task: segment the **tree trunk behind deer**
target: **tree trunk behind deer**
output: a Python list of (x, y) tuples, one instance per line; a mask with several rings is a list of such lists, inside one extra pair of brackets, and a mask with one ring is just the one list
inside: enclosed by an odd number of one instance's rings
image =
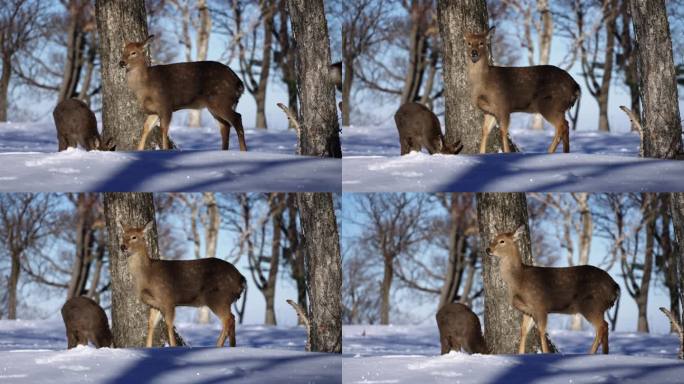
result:
[[(197, 0), (197, 8), (199, 12), (199, 27), (197, 30), (197, 61), (203, 61), (207, 60), (207, 56), (209, 40), (211, 29), (211, 14), (205, 0)], [(191, 127), (197, 127), (201, 126), (201, 110), (188, 110), (188, 125)], [(208, 310), (204, 309), (208, 314)]]
[(6, 122), (8, 117), (8, 96), (9, 86), (11, 74), (11, 58), (2, 58), (2, 71), (0, 77), (0, 122)]
[[(118, 150), (136, 150), (145, 118), (132, 91), (127, 87), (124, 70), (118, 66), (124, 41), (144, 41), (148, 35), (145, 5), (144, 0), (121, 1), (115, 0), (96, 0), (96, 17), (101, 61), (102, 95), (102, 114), (103, 138), (105, 142), (113, 137)], [(156, 128), (147, 144), (147, 148), (161, 147), (161, 136)]]
[(351, 34), (350, 28), (343, 26), (342, 31), (342, 54), (343, 58), (342, 63), (344, 68), (343, 72), (342, 91), (341, 111), (342, 117), (342, 126), (348, 126), (351, 124), (350, 119), (350, 107), (351, 95), (350, 95), (353, 82), (353, 74), (354, 70), (353, 66), (354, 54), (352, 46), (353, 42)]
[(338, 229), (334, 210), (333, 197), (331, 193), (298, 193), (298, 204), (302, 226), (306, 260), (309, 304), (309, 319), (311, 327), (309, 337), (311, 351), (341, 353), (342, 349), (341, 298), (342, 276)]
[[(468, 77), (468, 69), (466, 60), (464, 36), (468, 33), (486, 31), (488, 23), (488, 14), (485, 0), (464, 0), (456, 2), (448, 0), (438, 0), (437, 10), (440, 33), (442, 39), (444, 90), (446, 108), (445, 113), (445, 138), (447, 143), (452, 144), (461, 139), (463, 146), (462, 154), (479, 154), (479, 145), (484, 114), (471, 103), (470, 87)], [(492, 129), (488, 143), (487, 152), (496, 152), (502, 146), (498, 129)]]
[[(111, 320), (114, 343), (117, 347), (144, 347), (147, 334), (147, 324), (149, 312), (149, 307), (141, 302), (135, 293), (132, 277), (129, 272), (127, 258), (120, 250), (119, 240), (121, 235), (118, 231), (116, 222), (142, 227), (149, 221), (155, 219), (155, 211), (152, 193), (105, 193), (104, 198), (105, 219), (108, 231), (108, 244), (109, 248), (112, 298)], [(150, 257), (158, 259), (159, 255), (156, 225), (151, 232), (148, 241)], [(154, 346), (161, 346), (166, 339), (166, 327), (161, 320), (155, 330)]]
[[(519, 225), (524, 224), (526, 229), (528, 224), (527, 204), (524, 193), (477, 193), (477, 207), (480, 237), (481, 251), (483, 258), (484, 312), (484, 334), (487, 344), (493, 354), (512, 354), (517, 353), (520, 337), (520, 325), (522, 318), (522, 313), (513, 307), (509, 301), (507, 289), (500, 274), (498, 263), (499, 259), (485, 255), (484, 250), (497, 233), (514, 231)], [(528, 228), (523, 239), (518, 245), (523, 263), (533, 265), (529, 232)], [(535, 327), (528, 335), (527, 346), (527, 352), (541, 350), (539, 335)], [(556, 351), (555, 346), (549, 341), (549, 347), (552, 352)]]
[(299, 97), (301, 110), (300, 123), (301, 130), (299, 142), (299, 154), (315, 156), (342, 158), (334, 85), (329, 81), (321, 81), (328, 78), (328, 69), (331, 63), (329, 41), (327, 24), (322, 0), (288, 0), (293, 33), (297, 48), (297, 76), (299, 88)]
[(674, 66), (672, 47), (666, 9), (664, 1), (647, 1), (631, 0), (631, 6), (635, 37), (636, 52), (640, 78), (640, 90), (643, 109), (642, 117), (643, 137), (642, 145), (644, 157), (650, 157), (672, 159), (682, 148), (682, 129), (680, 117), (676, 79), (676, 70)]

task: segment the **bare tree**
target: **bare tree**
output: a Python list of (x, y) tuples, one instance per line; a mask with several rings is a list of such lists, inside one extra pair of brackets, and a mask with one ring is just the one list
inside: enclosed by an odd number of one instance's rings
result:
[[(684, 280), (684, 253), (681, 252), (684, 250), (684, 193), (671, 193), (670, 198), (671, 212), (673, 225), (675, 236), (675, 246), (677, 262), (673, 264), (677, 269), (680, 307), (683, 309), (680, 313), (680, 318), (675, 318), (674, 320), (679, 322), (680, 329), (684, 329), (684, 292), (682, 289)], [(684, 360), (684, 338), (680, 332), (680, 346), (679, 359)]]
[(308, 295), (310, 304), (308, 317), (310, 324), (308, 345), (311, 351), (317, 352), (342, 353), (341, 297), (342, 277), (339, 235), (333, 199), (333, 195), (328, 193), (299, 193), (297, 196), (306, 257)]
[(321, 82), (321, 79), (328, 79), (329, 67), (331, 63), (328, 31), (323, 0), (289, 0), (288, 3), (294, 38), (296, 45), (297, 79), (299, 91), (300, 110), (299, 123), (301, 129), (298, 142), (300, 155), (307, 155), (340, 158), (342, 157), (334, 90), (332, 82), (328, 81)]
[(643, 156), (670, 159), (675, 157), (682, 149), (682, 128), (678, 103), (676, 78), (668, 20), (664, 1), (657, 1), (645, 2), (630, 0), (635, 33), (636, 49), (640, 83), (640, 93), (643, 109), (642, 121), (643, 133)]
[(13, 66), (16, 60), (16, 55), (21, 51), (27, 49), (30, 44), (42, 34), (41, 26), (43, 22), (45, 3), (37, 0), (6, 0), (0, 10), (0, 59), (2, 66), (0, 73), (0, 122), (6, 122), (8, 117), (10, 79), (13, 72)]
[[(287, 5), (287, 0), (277, 0), (277, 9), (276, 11), (277, 17), (274, 17), (274, 25), (273, 32), (277, 43), (277, 47), (273, 53), (274, 62), (281, 72), (281, 78), (286, 88), (288, 96), (288, 108), (294, 116), (297, 116), (299, 110), (297, 100), (297, 83), (295, 63), (296, 59), (294, 49), (295, 45), (289, 25), (289, 11)], [(288, 119), (290, 128), (294, 128), (293, 122)]]
[[(308, 314), (308, 308), (306, 290), (305, 253), (300, 240), (301, 234), (301, 224), (298, 225), (298, 211), (296, 194), (292, 193), (288, 193), (285, 200), (287, 216), (287, 221), (284, 225), (284, 229), (286, 241), (283, 250), (283, 259), (290, 268), (290, 276), (295, 282), (297, 290), (297, 303), (304, 312)], [(302, 324), (302, 319), (298, 318), (298, 322)]]
[(27, 257), (27, 253), (36, 252), (40, 253), (46, 238), (52, 233), (55, 217), (51, 211), (54, 207), (53, 196), (48, 194), (34, 194), (6, 193), (0, 195), (0, 241), (2, 241), (2, 248), (1, 253), (9, 256), (11, 263), (10, 273), (7, 282), (7, 318), (13, 320), (17, 318), (17, 308), (18, 304), (17, 291), (22, 265)]

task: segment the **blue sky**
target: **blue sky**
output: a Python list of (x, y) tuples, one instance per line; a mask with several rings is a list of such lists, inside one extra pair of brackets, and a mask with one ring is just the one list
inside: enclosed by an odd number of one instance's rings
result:
[[(654, 268), (654, 275), (652, 276), (647, 315), (651, 333), (669, 333), (669, 323), (663, 314), (658, 309), (661, 305), (669, 309), (669, 298), (666, 288), (657, 282)], [(422, 303), (412, 299), (411, 291), (404, 289), (397, 294), (393, 294), (393, 305), (398, 305), (402, 312), (410, 312), (411, 316), (422, 323), (434, 322), (434, 315), (437, 309), (439, 298), (435, 295), (433, 301), (426, 300)], [(629, 295), (624, 287), (623, 280), (619, 273), (619, 263), (617, 263), (608, 271), (613, 278), (622, 287), (622, 295), (620, 303), (617, 327), (617, 331), (635, 331), (637, 322), (637, 309), (634, 301)], [(343, 254), (345, 254), (345, 248), (355, 243), (355, 239), (363, 228), (347, 219), (352, 218), (356, 221), (362, 220), (362, 216), (358, 210), (352, 194), (344, 194), (342, 201), (343, 206), (341, 239)], [(589, 264), (596, 265), (600, 263), (609, 248), (607, 241), (599, 236), (594, 235), (592, 242)], [(570, 316), (558, 315), (550, 315), (550, 325), (556, 328), (561, 327), (570, 320)], [(567, 265), (566, 258), (560, 258), (554, 266), (562, 267)], [(393, 283), (395, 287), (401, 284), (396, 277)], [(548, 232), (548, 238), (555, 238), (555, 233)]]

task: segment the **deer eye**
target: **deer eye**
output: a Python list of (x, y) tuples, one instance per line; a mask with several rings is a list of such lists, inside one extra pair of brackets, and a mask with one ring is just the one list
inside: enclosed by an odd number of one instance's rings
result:
[(482, 47), (483, 47), (484, 43), (479, 43), (479, 46)]
[(506, 242), (504, 240), (500, 240), (499, 242), (500, 244), (504, 244)]
[(131, 238), (132, 240), (136, 240), (138, 238), (136, 236), (132, 236)]

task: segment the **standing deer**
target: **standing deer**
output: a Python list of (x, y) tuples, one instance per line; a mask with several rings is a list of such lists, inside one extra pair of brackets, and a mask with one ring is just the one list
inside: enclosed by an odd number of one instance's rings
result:
[(85, 102), (77, 99), (67, 99), (57, 104), (53, 112), (53, 117), (57, 131), (58, 145), (58, 151), (63, 151), (70, 147), (76, 148), (79, 145), (88, 151), (93, 150), (115, 150), (111, 137), (106, 143), (103, 143), (100, 135), (97, 129), (97, 124), (96, 117)]
[(438, 326), (440, 336), (441, 350), (441, 354), (445, 354), (452, 350), (459, 350), (462, 348), (467, 352), (471, 354), (476, 353), (487, 354), (488, 350), (482, 334), (480, 322), (477, 316), (467, 306), (460, 303), (449, 303), (440, 308), (436, 315), (436, 319)]
[(191, 62), (149, 66), (145, 54), (145, 49), (154, 36), (152, 35), (142, 42), (124, 42), (121, 60), (119, 66), (126, 69), (126, 78), (128, 86), (135, 94), (139, 104), (147, 116), (137, 150), (143, 150), (148, 136), (155, 123), (159, 120), (162, 136), (162, 149), (168, 149), (168, 130), (173, 112), (182, 109), (197, 109), (206, 107), (219, 124), (222, 138), (222, 149), (227, 150), (229, 146), (229, 127), (231, 126), (236, 130), (241, 151), (247, 150), (241, 116), (235, 109), (244, 90), (244, 85), (237, 75), (228, 67), (218, 62), (210, 61)]
[(592, 324), (596, 333), (590, 352), (595, 353), (601, 343), (604, 355), (608, 353), (608, 325), (604, 318), (604, 312), (614, 305), (620, 294), (620, 287), (604, 270), (588, 265), (556, 268), (531, 266), (523, 264), (516, 244), (523, 234), (524, 226), (520, 225), (514, 233), (504, 233), (496, 235), (486, 250), (487, 255), (499, 257), (500, 261), (499, 267), (502, 278), (508, 286), (508, 296), (512, 305), (523, 313), (519, 353), (524, 354), (527, 334), (531, 325), (530, 320), (534, 320), (539, 332), (543, 353), (549, 352), (545, 335), (546, 331), (547, 317), (549, 313), (575, 314), (580, 313)]
[(394, 116), (399, 135), (402, 156), (412, 151), (420, 151), (424, 146), (430, 154), (438, 153), (447, 154), (456, 154), (460, 152), (462, 147), (459, 142), (449, 145), (444, 140), (444, 136), (441, 131), (440, 123), (436, 115), (426, 107), (418, 103), (410, 102), (401, 106), (397, 111)]
[(228, 336), (231, 348), (235, 346), (235, 319), (231, 311), (231, 305), (241, 297), (246, 285), (246, 280), (233, 264), (217, 258), (209, 258), (190, 260), (163, 260), (149, 258), (144, 237), (152, 227), (154, 221), (150, 221), (143, 228), (123, 227), (117, 221), (117, 227), (122, 234), (121, 251), (128, 257), (128, 269), (133, 279), (138, 297), (151, 308), (148, 321), (147, 347), (151, 347), (154, 328), (159, 318), (159, 314), (163, 315), (168, 331), (168, 339), (171, 346), (176, 346), (173, 328), (176, 306), (190, 306), (195, 307), (208, 306), (221, 321), (222, 329), (216, 344), (219, 348), (223, 346)]
[(502, 67), (489, 65), (488, 38), (494, 26), (486, 32), (478, 34), (469, 34), (464, 37), (469, 58), (468, 71), (471, 89), (471, 102), (484, 113), (480, 153), (485, 153), (487, 140), (491, 130), (498, 121), (500, 127), (504, 152), (510, 152), (508, 138), (510, 115), (513, 112), (539, 113), (555, 127), (555, 134), (552, 142), (548, 149), (548, 153), (554, 153), (560, 141), (563, 140), (563, 152), (569, 153), (569, 127), (564, 115), (575, 103), (580, 95), (580, 87), (567, 72), (555, 66), (545, 65), (522, 67)]
[(68, 349), (74, 348), (78, 345), (87, 345), (89, 340), (98, 348), (112, 346), (112, 336), (107, 317), (104, 311), (96, 302), (89, 298), (81, 296), (70, 298), (64, 305), (61, 310), (62, 317), (65, 324), (68, 344)]

